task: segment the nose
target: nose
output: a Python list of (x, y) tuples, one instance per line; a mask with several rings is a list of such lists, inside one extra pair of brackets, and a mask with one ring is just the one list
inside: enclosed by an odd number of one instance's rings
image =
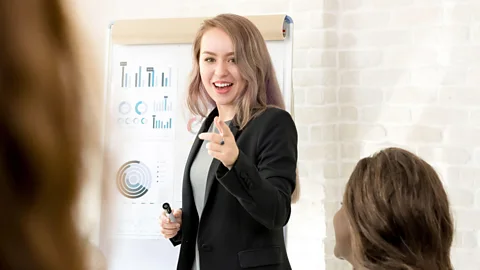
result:
[(222, 62), (218, 61), (216, 66), (215, 69), (215, 75), (220, 77), (222, 76), (226, 76), (228, 73), (228, 68), (227, 63)]

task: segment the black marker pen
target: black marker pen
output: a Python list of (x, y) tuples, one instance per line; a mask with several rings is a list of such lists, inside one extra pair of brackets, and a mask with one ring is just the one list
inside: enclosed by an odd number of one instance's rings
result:
[(169, 204), (169, 203), (165, 202), (167, 203), (162, 204), (164, 205), (162, 206), (165, 212), (169, 218), (171, 222), (176, 222), (176, 220), (174, 216), (171, 208)]

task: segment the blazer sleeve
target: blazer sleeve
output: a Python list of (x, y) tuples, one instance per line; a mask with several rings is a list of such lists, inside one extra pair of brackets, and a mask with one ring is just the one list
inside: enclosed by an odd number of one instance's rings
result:
[(169, 239), (173, 246), (176, 246), (181, 244), (182, 240), (182, 230), (180, 229), (177, 234), (173, 237)]
[(295, 188), (297, 160), (297, 149), (298, 137), (296, 127), (290, 114), (283, 110), (277, 110), (264, 119), (265, 124), (257, 137), (258, 157), (249, 157), (239, 149), (239, 156), (230, 171), (221, 164), (217, 173), (217, 179), (240, 203), (253, 218), (269, 229), (280, 228), (286, 225), (290, 217), (291, 209), (291, 196)]
[[(183, 233), (182, 232), (182, 228), (180, 228), (180, 229), (175, 236), (169, 239), (173, 246), (176, 246), (181, 244), (182, 240)], [(181, 207), (180, 210), (182, 210), (182, 216), (183, 214), (183, 210)], [(183, 218), (182, 219), (183, 221)]]

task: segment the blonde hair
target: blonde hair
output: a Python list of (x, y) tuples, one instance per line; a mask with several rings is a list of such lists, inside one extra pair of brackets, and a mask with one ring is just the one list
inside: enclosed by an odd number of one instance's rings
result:
[[(245, 17), (233, 14), (221, 14), (213, 18), (205, 20), (203, 24), (197, 33), (193, 43), (193, 66), (191, 74), (191, 80), (188, 89), (187, 106), (192, 114), (206, 117), (211, 107), (215, 106), (214, 102), (208, 95), (202, 83), (200, 74), (199, 61), (201, 46), (201, 41), (205, 32), (213, 28), (217, 28), (222, 30), (231, 38), (234, 48), (235, 59), (242, 77), (246, 82), (246, 89), (238, 97), (236, 103), (236, 114), (234, 120), (242, 130), (247, 125), (249, 121), (260, 114), (269, 107), (277, 107), (285, 110), (285, 105), (282, 94), (266, 44), (260, 31), (252, 22)], [(292, 203), (298, 201), (300, 193), (300, 186), (297, 168), (296, 187), (292, 195)]]

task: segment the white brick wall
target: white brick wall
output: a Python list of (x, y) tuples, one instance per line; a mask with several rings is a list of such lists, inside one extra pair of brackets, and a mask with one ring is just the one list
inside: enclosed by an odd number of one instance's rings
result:
[(289, 252), (293, 267), (300, 270), (321, 269), (349, 269), (348, 265), (332, 257), (334, 238), (332, 219), (341, 199), (345, 182), (358, 159), (386, 146), (400, 146), (416, 152), (436, 167), (446, 184), (454, 210), (457, 232), (452, 256), (457, 270), (479, 269), (480, 262), (480, 177), (480, 1), (476, 0), (257, 0), (238, 0), (231, 2), (216, 0), (161, 1), (157, 0), (108, 0), (99, 6), (97, 1), (75, 1), (89, 33), (95, 38), (95, 48), (103, 56), (104, 41), (103, 32), (106, 24), (113, 19), (129, 18), (214, 15), (221, 12), (249, 14), (287, 12), (293, 17), (296, 27), (294, 73), (296, 116), (300, 139), (300, 169), (302, 185), (302, 199), (295, 207), (289, 229)]

